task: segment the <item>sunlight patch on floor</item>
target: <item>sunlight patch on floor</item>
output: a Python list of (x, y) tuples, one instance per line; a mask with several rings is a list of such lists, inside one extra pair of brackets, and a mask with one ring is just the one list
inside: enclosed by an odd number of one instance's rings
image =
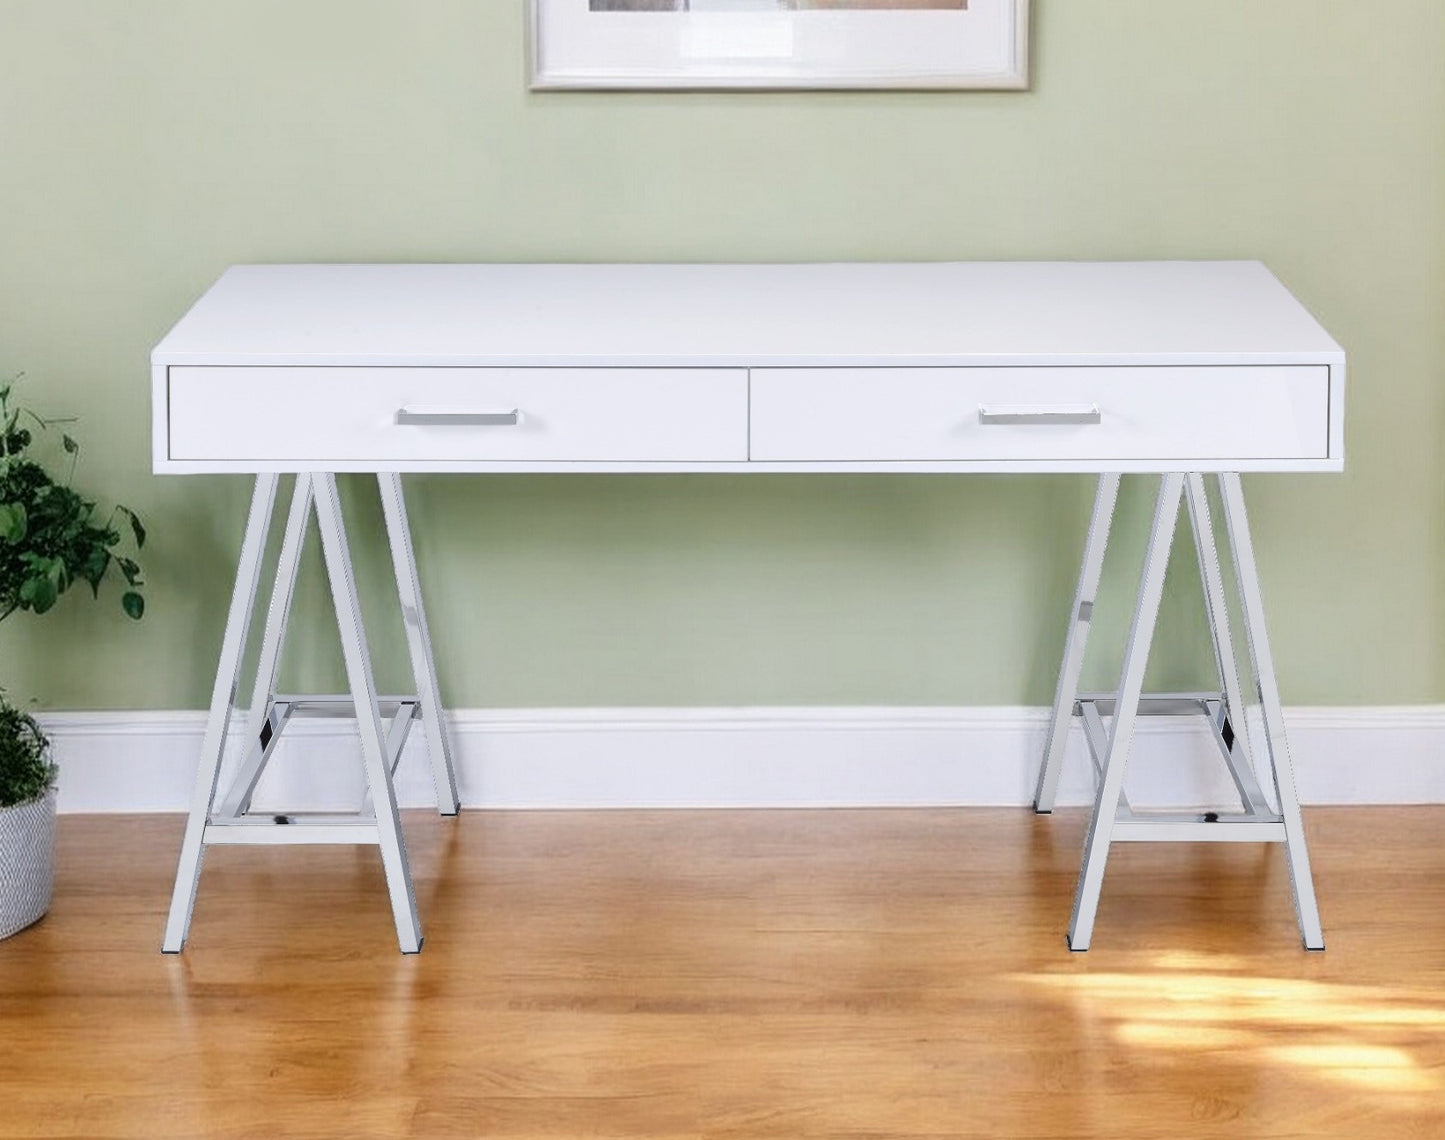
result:
[(1440, 1088), (1440, 1083), (1434, 1074), (1421, 1068), (1405, 1049), (1387, 1046), (1330, 1044), (1316, 1045), (1302, 1044), (1267, 1047), (1262, 1052), (1272, 1061), (1315, 1071), (1347, 1084), (1384, 1091), (1429, 1092)]
[(1445, 1035), (1445, 1004), (1438, 993), (1259, 976), (1247, 973), (1239, 958), (1189, 953), (1158, 954), (1141, 972), (1014, 974), (1013, 980), (1060, 997), (1091, 1017), (1112, 1021), (1114, 1038), (1126, 1047), (1175, 1052), (1226, 1053), (1244, 1063), (1282, 1067), (1313, 1078), (1384, 1093), (1430, 1093), (1442, 1088), (1441, 1075), (1422, 1064), (1409, 1047), (1424, 1033)]

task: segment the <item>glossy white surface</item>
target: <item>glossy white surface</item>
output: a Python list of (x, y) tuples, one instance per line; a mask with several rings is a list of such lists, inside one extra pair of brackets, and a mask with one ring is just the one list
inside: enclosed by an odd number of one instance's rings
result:
[(1262, 264), (1249, 262), (1034, 263), (966, 263), (739, 265), (345, 265), (241, 266), (229, 269), (153, 352), (156, 364), (306, 364), (740, 367), (898, 364), (1337, 363), (1344, 353)]
[[(564, 461), (745, 461), (747, 457), (747, 374), (745, 370), (685, 369), (511, 369), (415, 368), (182, 367), (170, 369), (171, 453), (176, 459), (254, 461)], [(404, 406), (455, 414), (516, 412), (516, 424), (398, 424), (396, 415)]]
[[(1257, 262), (712, 265), (346, 265), (240, 266), (227, 271), (153, 352), (155, 468), (159, 471), (374, 470), (429, 471), (985, 471), (1301, 470), (1339, 470), (1343, 463), (1344, 352), (1281, 284)], [(813, 411), (777, 407), (763, 423), (754, 412), (752, 461), (711, 385), (719, 368), (758, 385), (767, 368), (917, 369), (931, 399), (968, 404), (977, 398), (966, 384), (952, 395), (928, 374), (946, 368), (959, 382), (998, 369), (989, 400), (1017, 404), (1035, 369), (1071, 369), (1086, 377), (1107, 365), (1158, 378), (1158, 392), (1130, 396), (1132, 421), (1116, 412), (1104, 434), (1130, 423), (1133, 435), (1101, 450), (1017, 447), (949, 450), (868, 431), (855, 416), (849, 443), (797, 451)], [(544, 398), (560, 446), (517, 432), (536, 447), (457, 446), (460, 428), (416, 429), (412, 445), (378, 426), (393, 396), (401, 403), (520, 406)], [(656, 397), (628, 398), (628, 417), (620, 420), (600, 401), (593, 370), (680, 370)], [(1258, 383), (1261, 366), (1310, 366), (1329, 381), (1305, 395)], [(1211, 431), (1186, 441), (1166, 425), (1179, 398)], [(503, 393), (482, 382), (495, 371), (510, 368), (528, 394)], [(442, 375), (425, 383), (381, 378), (380, 370), (430, 370)], [(196, 367), (219, 369), (204, 395), (191, 388)], [(1212, 368), (1182, 387), (1168, 367)], [(827, 405), (843, 397), (820, 380), (812, 398)], [(341, 368), (375, 376), (364, 383), (338, 382)], [(1281, 442), (1289, 420), (1297, 421), (1298, 440)], [(1328, 437), (1323, 451), (1314, 442), (1321, 421)], [(616, 431), (627, 439), (613, 448), (603, 439)]]
[[(756, 369), (751, 374), (751, 457), (767, 461), (888, 460), (978, 461), (1083, 460), (1153, 460), (1173, 463), (1326, 458), (1329, 368), (1322, 366), (1167, 367), (989, 368)], [(1097, 424), (1026, 423), (1032, 409), (1049, 416), (1053, 410), (1097, 410)], [(982, 423), (981, 408), (1002, 407), (1021, 423)]]

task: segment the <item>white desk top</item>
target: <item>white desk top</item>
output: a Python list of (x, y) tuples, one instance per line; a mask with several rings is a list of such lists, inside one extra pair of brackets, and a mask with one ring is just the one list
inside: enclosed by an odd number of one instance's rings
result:
[(1258, 262), (1002, 263), (719, 265), (246, 265), (229, 269), (153, 351), (154, 365), (626, 366), (1151, 365), (1279, 363), (1344, 365), (1343, 351), (1278, 281)]
[(378, 470), (449, 471), (910, 471), (1339, 470), (1343, 462), (1344, 352), (1258, 262), (1147, 262), (1143, 263), (963, 263), (744, 265), (286, 265), (233, 267), (197, 303), (153, 352), (155, 468), (159, 471)]

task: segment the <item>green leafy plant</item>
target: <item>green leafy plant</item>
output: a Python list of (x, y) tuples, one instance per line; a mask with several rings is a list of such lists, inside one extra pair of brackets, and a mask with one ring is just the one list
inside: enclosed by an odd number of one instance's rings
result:
[(61, 434), (61, 444), (70, 461), (64, 482), (57, 481), (32, 455), (36, 430), (45, 431), (67, 421), (48, 421), (14, 404), (10, 384), (0, 388), (0, 620), (20, 609), (44, 614), (76, 580), (88, 583), (98, 598), (102, 581), (114, 568), (128, 584), (120, 599), (125, 613), (138, 620), (145, 612), (140, 568), (134, 559), (116, 552), (124, 537), (116, 522), (126, 520), (137, 550), (144, 545), (146, 533), (139, 519), (132, 510), (117, 504), (106, 517), (100, 517), (96, 503), (69, 486), (80, 448), (69, 434)]
[(55, 781), (56, 767), (50, 760), (49, 742), (33, 717), (9, 704), (0, 691), (0, 807), (8, 807), (27, 802), (42, 796)]
[[(146, 533), (137, 515), (119, 504), (103, 515), (94, 502), (70, 486), (80, 449), (70, 434), (60, 433), (60, 448), (69, 465), (61, 482), (35, 457), (38, 444), (54, 428), (69, 421), (45, 419), (13, 402), (11, 383), (0, 386), (0, 620), (20, 610), (45, 614), (77, 580), (89, 584), (96, 598), (107, 575), (118, 574), (127, 585), (119, 600), (126, 615), (139, 620), (144, 612), (141, 571), (135, 560), (119, 550), (126, 538), (119, 524), (123, 521), (137, 551), (144, 545)], [(36, 799), (55, 783), (56, 768), (50, 760), (49, 742), (32, 716), (14, 707), (0, 690), (0, 808)]]

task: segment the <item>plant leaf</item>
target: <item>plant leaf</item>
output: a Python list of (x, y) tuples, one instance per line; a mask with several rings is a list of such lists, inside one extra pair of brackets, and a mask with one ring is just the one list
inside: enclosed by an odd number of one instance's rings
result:
[(23, 502), (0, 503), (0, 539), (13, 543), (17, 543), (23, 540), (27, 532), (27, 515)]
[(79, 450), (79, 445), (74, 438), (66, 434), (62, 434), (62, 445), (65, 451), (70, 454), (78, 454)]
[(140, 620), (144, 613), (144, 599), (140, 594), (133, 591), (129, 591), (122, 595), (122, 606), (126, 614), (133, 619)]
[(133, 535), (138, 549), (143, 547), (146, 539), (146, 532), (141, 522), (135, 513), (127, 508), (122, 508), (129, 519)]
[(44, 613), (54, 606), (58, 598), (59, 591), (56, 582), (47, 574), (42, 572), (26, 580), (19, 591), (22, 601), (28, 598), (31, 607), (37, 614)]

